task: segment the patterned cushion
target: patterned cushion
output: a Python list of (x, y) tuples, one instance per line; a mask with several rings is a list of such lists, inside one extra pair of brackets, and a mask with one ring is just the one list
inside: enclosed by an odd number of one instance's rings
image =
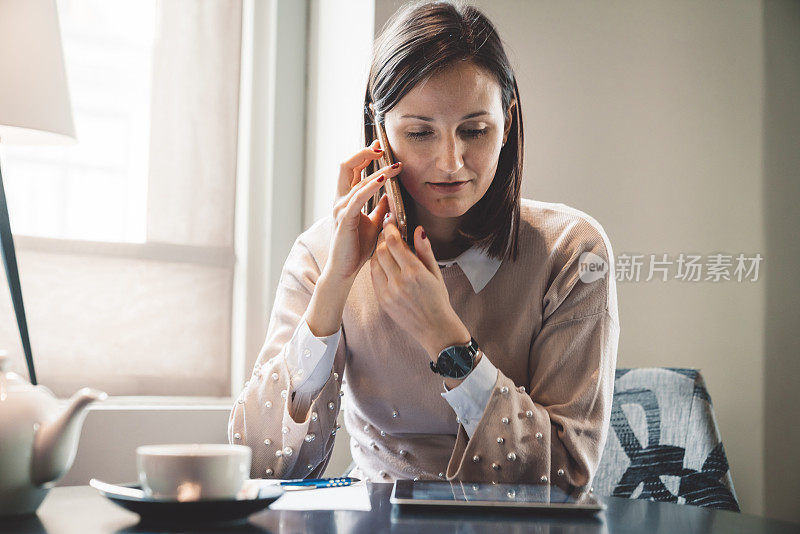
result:
[(593, 484), (594, 490), (597, 494), (670, 502), (739, 511), (727, 460), (717, 426), (711, 401), (700, 372), (694, 369), (670, 368), (642, 368), (638, 369), (617, 369), (609, 435)]

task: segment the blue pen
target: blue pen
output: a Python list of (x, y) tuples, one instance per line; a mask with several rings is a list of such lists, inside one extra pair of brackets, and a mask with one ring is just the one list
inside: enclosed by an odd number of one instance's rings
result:
[(288, 480), (280, 482), (280, 486), (287, 486), (301, 488), (307, 488), (311, 489), (333, 487), (347, 486), (360, 481), (360, 479), (348, 477), (340, 477), (338, 478), (306, 479), (300, 479)]

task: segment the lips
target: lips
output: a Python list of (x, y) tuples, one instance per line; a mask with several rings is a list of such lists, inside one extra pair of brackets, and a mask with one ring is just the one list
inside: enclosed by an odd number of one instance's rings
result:
[(455, 182), (428, 182), (428, 184), (434, 191), (446, 193), (458, 191), (464, 187), (469, 181), (459, 181)]

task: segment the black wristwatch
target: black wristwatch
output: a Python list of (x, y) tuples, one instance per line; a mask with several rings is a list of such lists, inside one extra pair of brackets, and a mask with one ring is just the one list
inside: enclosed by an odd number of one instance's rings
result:
[(455, 345), (447, 347), (440, 352), (436, 363), (430, 362), (430, 367), (433, 372), (449, 378), (462, 379), (466, 377), (473, 369), (475, 365), (475, 361), (479, 348), (477, 343), (472, 337), (470, 341), (467, 345)]

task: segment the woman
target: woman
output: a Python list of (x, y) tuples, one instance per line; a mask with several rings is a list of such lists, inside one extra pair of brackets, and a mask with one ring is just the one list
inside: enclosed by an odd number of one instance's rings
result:
[[(588, 215), (564, 205), (521, 199), (523, 137), (520, 100), (514, 75), (494, 27), (477, 9), (440, 2), (407, 7), (395, 15), (376, 42), (365, 100), (365, 138), (373, 140), (373, 121), (383, 124), (398, 164), (376, 169), (381, 150), (376, 140), (342, 163), (334, 210), (298, 237), (283, 268), (265, 342), (251, 377), (230, 414), (229, 440), (253, 448), (252, 477), (298, 478), (321, 476), (331, 456), (342, 395), (348, 403), (344, 414), (357, 476), (373, 480), (416, 479), (552, 483), (569, 490), (591, 484), (608, 432), (619, 331), (612, 249), (602, 227)], [(389, 178), (400, 180), (408, 214), (410, 247), (402, 241), (384, 194), (375, 206), (369, 201)], [(362, 180), (366, 167), (376, 170)]]

